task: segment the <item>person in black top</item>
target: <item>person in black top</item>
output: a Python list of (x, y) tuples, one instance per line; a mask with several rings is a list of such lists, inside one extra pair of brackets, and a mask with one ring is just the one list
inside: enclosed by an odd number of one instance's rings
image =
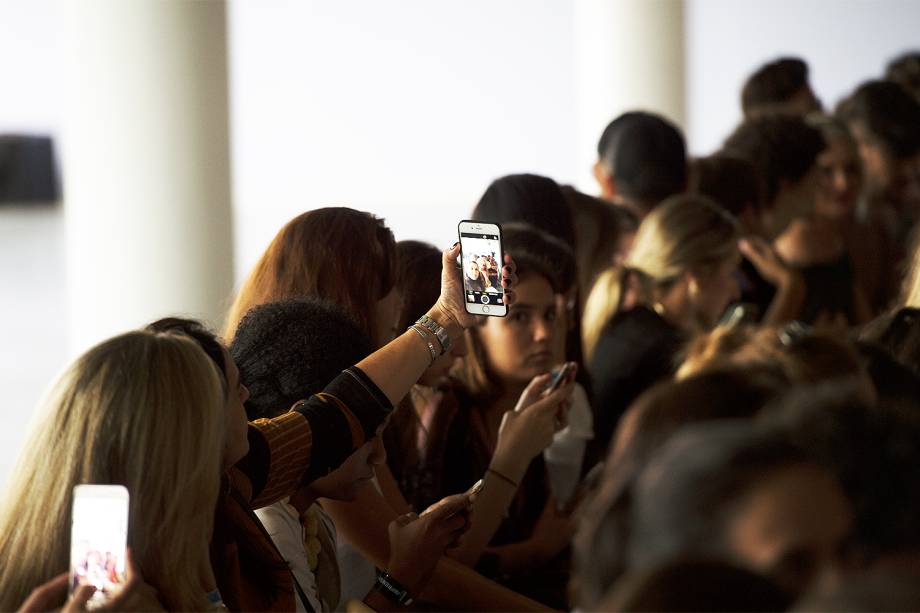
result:
[(669, 198), (647, 216), (640, 225), (632, 251), (624, 265), (611, 268), (600, 276), (586, 302), (582, 331), (589, 369), (595, 383), (595, 442), (599, 455), (607, 448), (620, 417), (635, 398), (654, 383), (671, 376), (676, 366), (676, 357), (686, 337), (710, 327), (718, 320), (727, 305), (739, 295), (735, 274), (740, 260), (738, 249), (739, 231), (736, 219), (706, 197), (681, 195)]

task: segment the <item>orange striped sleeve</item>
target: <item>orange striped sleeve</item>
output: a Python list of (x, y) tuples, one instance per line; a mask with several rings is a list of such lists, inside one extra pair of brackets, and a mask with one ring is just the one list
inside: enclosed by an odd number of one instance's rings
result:
[(302, 476), (309, 467), (313, 443), (310, 425), (304, 416), (297, 412), (290, 412), (272, 419), (262, 419), (251, 423), (264, 438), (269, 451), (269, 466), (267, 472), (267, 480), (252, 503), (253, 508), (259, 508), (272, 503), (292, 493), (299, 484)]

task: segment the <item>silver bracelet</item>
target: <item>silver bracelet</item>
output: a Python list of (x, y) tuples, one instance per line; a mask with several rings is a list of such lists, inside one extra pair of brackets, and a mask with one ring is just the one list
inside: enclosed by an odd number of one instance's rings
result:
[(438, 351), (433, 342), (431, 342), (423, 331), (421, 327), (416, 324), (414, 324), (408, 328), (415, 331), (420, 337), (427, 346), (431, 357), (431, 364), (439, 357)]
[(424, 314), (416, 323), (422, 326), (436, 336), (442, 347), (442, 353), (445, 353), (449, 351), (451, 346), (451, 341), (446, 329), (433, 319)]

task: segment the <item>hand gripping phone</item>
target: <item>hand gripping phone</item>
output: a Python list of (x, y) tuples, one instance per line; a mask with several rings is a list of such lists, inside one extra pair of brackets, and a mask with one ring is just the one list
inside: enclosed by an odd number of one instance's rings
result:
[(567, 380), (574, 367), (574, 363), (570, 362), (567, 362), (553, 374), (553, 377), (545, 393), (550, 394), (559, 389)]
[(127, 489), (120, 485), (77, 485), (74, 489), (71, 536), (70, 589), (71, 593), (80, 585), (93, 585), (97, 591), (86, 604), (88, 609), (98, 608), (121, 589), (126, 581), (126, 560), (129, 496)]
[(467, 312), (476, 315), (505, 316), (507, 312), (504, 290), (501, 284), (503, 261), (503, 253), (501, 237), (501, 229), (498, 224), (465, 220), (459, 223), (458, 228), (461, 247), (461, 260), (465, 307)]

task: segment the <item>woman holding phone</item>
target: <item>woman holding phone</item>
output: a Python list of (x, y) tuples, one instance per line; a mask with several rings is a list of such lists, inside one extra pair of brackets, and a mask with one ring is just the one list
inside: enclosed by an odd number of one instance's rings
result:
[[(450, 411), (435, 410), (436, 429), (429, 429), (428, 444), (422, 451), (424, 473), (436, 477), (428, 494), (435, 499), (448, 493), (463, 492), (485, 474), (497, 484), (486, 488), (506, 488), (510, 495), (506, 519), (497, 525), (494, 536), (465, 552), (462, 542), (460, 551), (450, 554), (476, 565), (482, 573), (501, 580), (504, 584), (549, 606), (565, 607), (564, 587), (567, 577), (563, 563), (556, 567), (551, 564), (569, 543), (573, 528), (568, 517), (558, 510), (556, 502), (550, 498), (542, 455), (500, 445), (507, 421), (518, 414), (520, 405), (544, 394), (552, 381), (551, 371), (562, 360), (560, 330), (558, 323), (560, 297), (575, 281), (574, 273), (566, 276), (559, 271), (574, 270), (571, 251), (559, 241), (531, 227), (521, 224), (504, 228), (502, 240), (505, 251), (513, 257), (519, 274), (514, 301), (505, 317), (484, 318), (466, 332), (467, 351), (450, 389), (455, 407)], [(570, 395), (574, 370), (565, 385)], [(564, 425), (565, 413), (559, 413), (558, 429)], [(470, 532), (462, 540), (469, 541), (477, 536)], [(495, 471), (496, 466), (509, 467)]]
[[(279, 231), (244, 283), (229, 314), (224, 336), (232, 339), (239, 321), (248, 309), (259, 304), (295, 297), (316, 297), (333, 302), (344, 308), (371, 337), (377, 347), (404, 330), (395, 327), (399, 296), (394, 290), (396, 259), (392, 234), (382, 221), (370, 214), (346, 208), (328, 208), (307, 212), (293, 219)], [(348, 559), (358, 564), (354, 549), (359, 553), (367, 572), (364, 581), (349, 582), (346, 576), (348, 561), (343, 565), (343, 597), (363, 595), (373, 581), (373, 567), (386, 565), (390, 555), (387, 527), (389, 522), (410, 509), (387, 466), (377, 468), (378, 487), (363, 488), (355, 500), (350, 502), (323, 500), (324, 507), (333, 518), (339, 534), (353, 549)], [(534, 610), (538, 604), (488, 581), (459, 563), (445, 558), (439, 562), (424, 594), (426, 600), (444, 607), (481, 610)], [(346, 268), (331, 275), (327, 255), (350, 253)], [(513, 266), (506, 262), (502, 270), (501, 285), (508, 291), (508, 280), (513, 278)], [(462, 277), (452, 262), (450, 268), (458, 284)], [(355, 246), (355, 236), (365, 237), (367, 241)], [(464, 309), (462, 292), (456, 308)]]
[[(293, 608), (294, 597), (289, 583), (275, 583), (276, 594), (252, 593), (272, 586), (230, 586), (220, 583), (220, 577), (239, 576), (239, 560), (222, 551), (218, 555), (229, 567), (212, 567), (212, 556), (207, 535), (235, 533), (233, 527), (215, 525), (215, 516), (201, 511), (219, 506), (217, 519), (240, 523), (247, 494), (251, 505), (285, 495), (315, 471), (322, 474), (339, 465), (382, 422), (394, 401), (400, 400), (431, 362), (429, 342), (410, 330), (335, 379), (326, 389), (326, 397), (312, 397), (277, 421), (247, 425), (242, 406), (246, 393), (224, 348), (219, 356), (207, 356), (198, 340), (176, 328), (134, 332), (106, 341), (79, 358), (60, 380), (20, 460), (0, 514), (0, 609), (12, 610), (25, 600), (31, 590), (67, 569), (71, 488), (80, 482), (121, 483), (130, 490), (132, 510), (128, 539), (145, 579), (156, 589), (161, 604), (171, 610), (205, 610), (214, 606), (217, 587), (248, 598), (236, 603), (224, 601), (231, 609), (242, 609), (255, 600), (270, 603), (261, 609)], [(464, 310), (460, 277), (453, 265), (459, 248), (444, 253), (445, 272), (438, 302), (427, 314), (455, 339), (474, 321)], [(456, 514), (451, 506), (424, 518), (402, 518), (390, 531), (405, 534), (402, 547), (414, 539), (427, 547), (447, 546)], [(280, 439), (312, 441), (312, 445), (294, 445), (300, 455), (295, 464), (279, 465), (275, 456), (262, 457)], [(410, 590), (421, 590), (432, 570), (419, 561), (418, 567), (405, 567), (405, 577), (395, 579)], [(226, 505), (228, 497), (238, 500), (238, 509), (221, 518), (219, 505)], [(508, 289), (515, 279), (511, 264), (502, 283)], [(345, 434), (351, 448), (339, 448)], [(214, 365), (223, 362), (223, 373)]]
[[(445, 462), (452, 465), (457, 459), (448, 460), (445, 449), (450, 428), (459, 413), (469, 409), (460, 405), (460, 399), (467, 397), (461, 382), (450, 373), (461, 365), (468, 352), (466, 340), (460, 340), (449, 353), (433, 363), (395, 411), (384, 434), (388, 465), (402, 493), (413, 509), (421, 509), (439, 499), (444, 491)], [(570, 377), (557, 377), (555, 388), (545, 393), (545, 378), (542, 374), (534, 380), (530, 392), (517, 401), (514, 411), (506, 412), (498, 432), (492, 460), (482, 476), (483, 491), (474, 502), (471, 526), (458, 547), (448, 552), (451, 557), (471, 565), (476, 563), (499, 527), (530, 461), (551, 444), (558, 425), (558, 405), (548, 401), (551, 393), (565, 387), (558, 396), (569, 398)], [(437, 297), (441, 264), (439, 251), (433, 246), (414, 241), (404, 241), (397, 244), (398, 262), (397, 289), (402, 299), (397, 328), (407, 327), (424, 313), (424, 305)], [(509, 227), (512, 243), (523, 234)], [(511, 476), (510, 483), (501, 476)]]

